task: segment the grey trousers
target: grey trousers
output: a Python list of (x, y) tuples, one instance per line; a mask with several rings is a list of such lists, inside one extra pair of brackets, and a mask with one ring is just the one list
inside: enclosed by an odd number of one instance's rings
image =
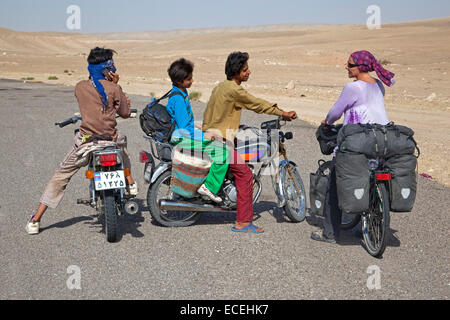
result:
[[(63, 160), (48, 183), (39, 202), (53, 209), (57, 207), (63, 198), (66, 188), (72, 177), (78, 172), (81, 167), (75, 164), (79, 158), (76, 154), (80, 147), (82, 142), (82, 137), (80, 133), (77, 133), (74, 137), (74, 142), (72, 147)], [(117, 147), (123, 150), (123, 159), (125, 168), (131, 168), (131, 163), (127, 149), (127, 139), (125, 135), (118, 133), (117, 142), (116, 140)]]

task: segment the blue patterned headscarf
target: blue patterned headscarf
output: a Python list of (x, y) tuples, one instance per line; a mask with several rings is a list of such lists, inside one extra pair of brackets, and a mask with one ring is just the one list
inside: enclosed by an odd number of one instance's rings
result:
[(108, 104), (108, 100), (103, 86), (99, 80), (105, 80), (105, 76), (103, 73), (104, 69), (116, 73), (116, 68), (114, 67), (114, 63), (113, 59), (107, 61), (100, 64), (89, 64), (88, 68), (91, 82), (96, 89), (99, 93), (102, 99), (103, 111), (105, 110)]

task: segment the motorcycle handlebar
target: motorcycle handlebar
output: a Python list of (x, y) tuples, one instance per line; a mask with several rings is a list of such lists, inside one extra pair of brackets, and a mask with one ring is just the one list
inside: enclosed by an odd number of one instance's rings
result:
[[(58, 122), (54, 124), (58, 126), (61, 128), (62, 128), (70, 124), (74, 124), (82, 120), (82, 118), (78, 116), (74, 116), (62, 122)], [(138, 111), (137, 109), (131, 109), (131, 114), (134, 115), (132, 114), (136, 115)], [(116, 117), (118, 116), (117, 114)]]
[(68, 119), (64, 121), (59, 123), (55, 123), (55, 125), (60, 126), (58, 127), (62, 128), (70, 124), (74, 124), (80, 120), (81, 120), (81, 117), (77, 117), (75, 116), (73, 117)]
[(265, 122), (261, 124), (261, 129), (265, 130), (266, 129), (274, 130), (278, 130), (282, 127), (286, 125), (286, 120), (283, 119), (283, 117), (279, 117), (275, 120), (273, 120)]

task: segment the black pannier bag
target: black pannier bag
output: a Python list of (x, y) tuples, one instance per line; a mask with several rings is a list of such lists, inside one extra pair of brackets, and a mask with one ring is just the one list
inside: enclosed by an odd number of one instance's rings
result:
[(395, 125), (394, 123), (391, 123), (386, 126), (387, 130), (387, 135), (386, 139), (387, 151), (386, 157), (389, 158), (395, 155), (413, 155), (417, 148), (420, 156), (420, 151), (414, 138), (414, 131), (407, 127), (399, 125)]
[[(344, 153), (359, 153), (365, 155), (368, 159), (375, 158), (380, 158), (385, 159), (385, 167), (389, 169), (392, 174), (392, 180), (390, 184), (391, 211), (396, 212), (411, 212), (415, 201), (417, 185), (417, 175), (415, 171), (417, 164), (417, 157), (414, 155), (416, 148), (420, 156), (420, 151), (413, 137), (415, 132), (407, 127), (393, 124), (392, 122), (387, 125), (371, 124), (350, 124), (343, 127), (338, 134), (338, 144), (340, 152)], [(342, 206), (348, 210), (353, 208), (347, 207), (346, 201), (348, 200), (342, 191), (343, 202)]]
[(417, 146), (413, 137), (414, 131), (404, 126), (396, 125), (392, 122), (387, 125), (371, 124), (349, 124), (343, 127), (339, 132), (337, 142), (340, 150), (345, 151), (365, 154), (368, 158), (388, 158), (394, 155), (405, 154), (413, 154)]
[(324, 215), (325, 202), (330, 171), (332, 165), (332, 161), (319, 160), (319, 167), (316, 173), (310, 173), (310, 193), (311, 213), (315, 215), (322, 216)]
[(385, 135), (381, 129), (382, 126), (380, 126), (369, 124), (348, 124), (342, 128), (339, 132), (337, 141), (339, 146), (339, 150), (346, 152), (360, 153), (372, 158), (383, 157), (386, 151), (385, 148)]
[(339, 131), (343, 126), (342, 124), (334, 126), (332, 125), (321, 124), (318, 128), (316, 132), (316, 137), (319, 143), (322, 154), (327, 155), (331, 155), (334, 151), (334, 150), (337, 145), (337, 136)]
[(392, 176), (390, 188), (390, 209), (394, 212), (411, 212), (415, 203), (417, 187), (417, 175), (416, 171), (417, 165), (417, 158), (413, 153), (408, 155), (395, 155), (386, 160), (385, 167), (388, 168)]
[(368, 210), (369, 209), (370, 173), (368, 166), (368, 159), (364, 154), (348, 152), (343, 152), (339, 150), (336, 154), (336, 178), (339, 206), (343, 213), (350, 214), (358, 214)]
[(167, 111), (166, 107), (160, 104), (159, 102), (164, 99), (169, 98), (175, 95), (182, 95), (178, 92), (170, 93), (170, 91), (162, 97), (158, 99), (154, 100), (146, 106), (140, 116), (140, 125), (145, 134), (152, 137), (161, 142), (166, 143), (170, 141), (175, 125), (176, 124), (171, 122), (171, 117)]

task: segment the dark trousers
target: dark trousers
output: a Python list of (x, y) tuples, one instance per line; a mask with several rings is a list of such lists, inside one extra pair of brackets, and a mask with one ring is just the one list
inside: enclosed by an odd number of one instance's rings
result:
[(327, 192), (325, 202), (324, 214), (323, 229), (323, 234), (328, 238), (337, 238), (339, 235), (340, 227), (342, 219), (342, 212), (339, 208), (337, 191), (336, 176), (336, 170), (335, 168), (336, 160), (337, 159), (333, 158), (332, 163), (330, 170), (330, 176), (327, 187)]

